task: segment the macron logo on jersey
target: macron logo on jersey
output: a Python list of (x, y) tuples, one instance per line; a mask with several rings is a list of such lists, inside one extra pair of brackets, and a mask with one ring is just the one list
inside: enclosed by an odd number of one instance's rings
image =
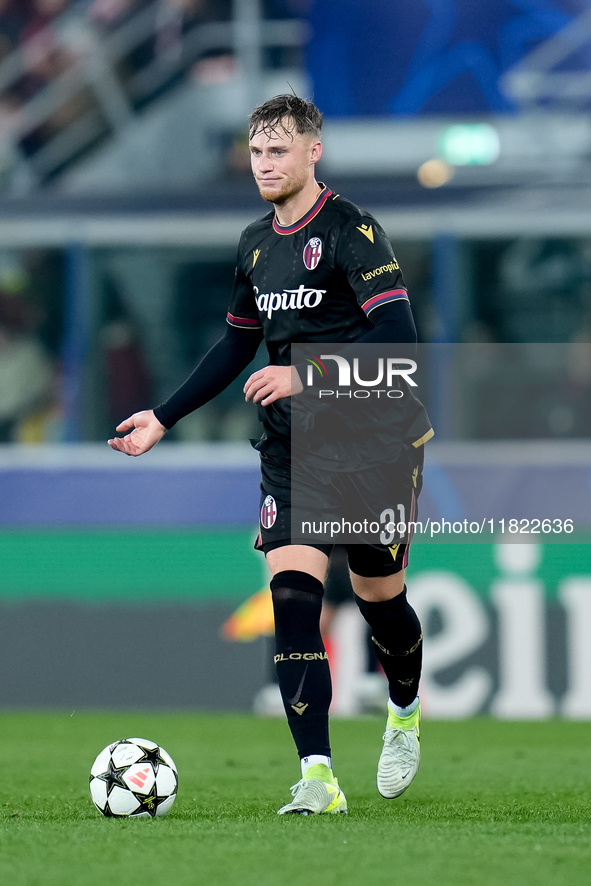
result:
[(286, 289), (279, 293), (269, 293), (259, 294), (258, 286), (253, 287), (258, 311), (265, 313), (270, 320), (273, 313), (279, 310), (300, 310), (304, 308), (316, 308), (321, 302), (326, 290), (307, 288), (302, 285), (295, 289)]

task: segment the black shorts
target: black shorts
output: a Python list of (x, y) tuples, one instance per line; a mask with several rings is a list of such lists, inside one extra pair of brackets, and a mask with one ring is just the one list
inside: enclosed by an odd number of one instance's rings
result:
[[(423, 448), (404, 445), (398, 462), (351, 473), (321, 471), (314, 468), (299, 468), (296, 483), (298, 501), (305, 498), (307, 514), (314, 513), (316, 520), (302, 536), (294, 528), (300, 526), (299, 505), (292, 506), (292, 467), (289, 459), (261, 452), (260, 532), (255, 547), (266, 552), (290, 544), (310, 545), (329, 555), (335, 543), (346, 546), (350, 569), (356, 574), (368, 577), (395, 574), (407, 566), (412, 530), (405, 525), (417, 520), (417, 501), (422, 485)], [(336, 519), (346, 522), (346, 527), (378, 526), (381, 530), (372, 534), (350, 533), (332, 539), (332, 528)]]

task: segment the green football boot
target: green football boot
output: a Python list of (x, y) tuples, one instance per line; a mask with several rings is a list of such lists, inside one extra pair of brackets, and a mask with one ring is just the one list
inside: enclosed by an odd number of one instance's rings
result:
[(388, 704), (388, 718), (385, 732), (383, 736), (384, 746), (379, 760), (377, 776), (377, 785), (379, 793), (387, 799), (392, 799), (401, 795), (410, 785), (418, 771), (420, 760), (420, 704), (414, 712), (407, 718), (400, 718), (393, 712), (390, 701)]
[(347, 813), (347, 802), (345, 796), (339, 787), (338, 782), (329, 767), (323, 764), (317, 764), (310, 767), (300, 781), (291, 788), (293, 800), (278, 810), (278, 815), (291, 814), (309, 815), (318, 814)]

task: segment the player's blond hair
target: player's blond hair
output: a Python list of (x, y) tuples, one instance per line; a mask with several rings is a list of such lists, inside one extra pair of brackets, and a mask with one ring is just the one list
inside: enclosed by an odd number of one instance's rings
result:
[(289, 133), (294, 131), (300, 134), (309, 134), (319, 138), (322, 130), (322, 114), (314, 104), (293, 94), (284, 94), (273, 97), (254, 109), (249, 118), (249, 138), (260, 132), (270, 135), (280, 128)]

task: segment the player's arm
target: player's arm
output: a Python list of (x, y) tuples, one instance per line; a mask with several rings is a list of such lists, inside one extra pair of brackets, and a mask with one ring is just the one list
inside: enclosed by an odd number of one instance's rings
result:
[(116, 430), (121, 433), (128, 432), (126, 436), (108, 440), (110, 447), (131, 456), (141, 455), (153, 447), (171, 427), (183, 417), (211, 400), (237, 378), (253, 359), (262, 339), (262, 331), (258, 329), (239, 328), (229, 325), (222, 338), (209, 350), (189, 377), (169, 399), (153, 410), (147, 410), (135, 414), (120, 424)]
[(227, 319), (226, 331), (219, 341), (207, 352), (193, 372), (171, 397), (155, 409), (136, 413), (117, 427), (119, 433), (129, 432), (123, 437), (115, 438), (108, 441), (111, 448), (133, 456), (140, 455), (152, 448), (176, 422), (212, 399), (234, 381), (253, 359), (263, 336), (254, 300), (252, 287), (244, 270), (244, 233), (239, 244), (236, 274)]
[(358, 304), (374, 327), (357, 340), (358, 343), (384, 343), (417, 344), (417, 333), (404, 279), (390, 242), (381, 226), (370, 216), (356, 219), (343, 229), (338, 242), (336, 252), (336, 265), (345, 273), (350, 284), (357, 297)]
[(415, 345), (417, 341), (417, 332), (410, 304), (407, 298), (400, 298), (379, 306), (368, 313), (368, 318), (373, 323), (373, 328), (367, 332), (359, 339), (357, 343), (401, 343)]
[(249, 364), (254, 358), (263, 336), (261, 329), (244, 329), (228, 325), (224, 335), (206, 354), (189, 377), (170, 398), (154, 410), (156, 418), (168, 429), (172, 428), (180, 419), (211, 400), (225, 389)]

